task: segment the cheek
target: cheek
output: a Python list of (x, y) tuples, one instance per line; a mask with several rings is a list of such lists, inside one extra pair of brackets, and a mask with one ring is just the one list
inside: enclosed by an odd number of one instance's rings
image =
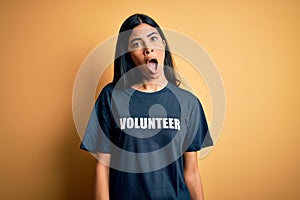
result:
[(165, 55), (165, 51), (158, 51), (157, 54), (161, 64), (164, 64)]
[(137, 51), (134, 51), (130, 52), (130, 54), (131, 58), (136, 66), (143, 64), (143, 57), (141, 52)]

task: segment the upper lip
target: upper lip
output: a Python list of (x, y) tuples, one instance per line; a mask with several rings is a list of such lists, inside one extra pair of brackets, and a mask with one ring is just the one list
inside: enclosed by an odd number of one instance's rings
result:
[(158, 59), (155, 57), (150, 57), (147, 61), (146, 63), (148, 63), (152, 60), (155, 60), (158, 64)]

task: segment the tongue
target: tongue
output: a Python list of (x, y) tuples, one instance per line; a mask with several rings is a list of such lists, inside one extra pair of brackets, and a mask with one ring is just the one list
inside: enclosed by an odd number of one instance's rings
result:
[(152, 73), (156, 73), (157, 71), (157, 63), (155, 62), (151, 62), (151, 60), (148, 64), (147, 62), (147, 66)]

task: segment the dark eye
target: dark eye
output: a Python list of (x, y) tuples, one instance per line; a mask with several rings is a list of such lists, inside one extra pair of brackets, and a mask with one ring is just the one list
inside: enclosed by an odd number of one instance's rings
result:
[(149, 39), (151, 39), (151, 41), (155, 41), (159, 39), (158, 38), (157, 36), (153, 36)]
[(142, 42), (138, 41), (139, 42), (135, 42), (132, 44), (132, 48), (138, 48), (142, 46), (143, 45)]

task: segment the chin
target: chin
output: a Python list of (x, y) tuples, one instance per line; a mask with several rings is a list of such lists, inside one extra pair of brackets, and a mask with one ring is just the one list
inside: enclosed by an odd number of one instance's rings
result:
[(150, 79), (160, 79), (163, 75), (163, 73), (159, 72), (158, 72), (154, 74), (148, 74), (147, 78)]

